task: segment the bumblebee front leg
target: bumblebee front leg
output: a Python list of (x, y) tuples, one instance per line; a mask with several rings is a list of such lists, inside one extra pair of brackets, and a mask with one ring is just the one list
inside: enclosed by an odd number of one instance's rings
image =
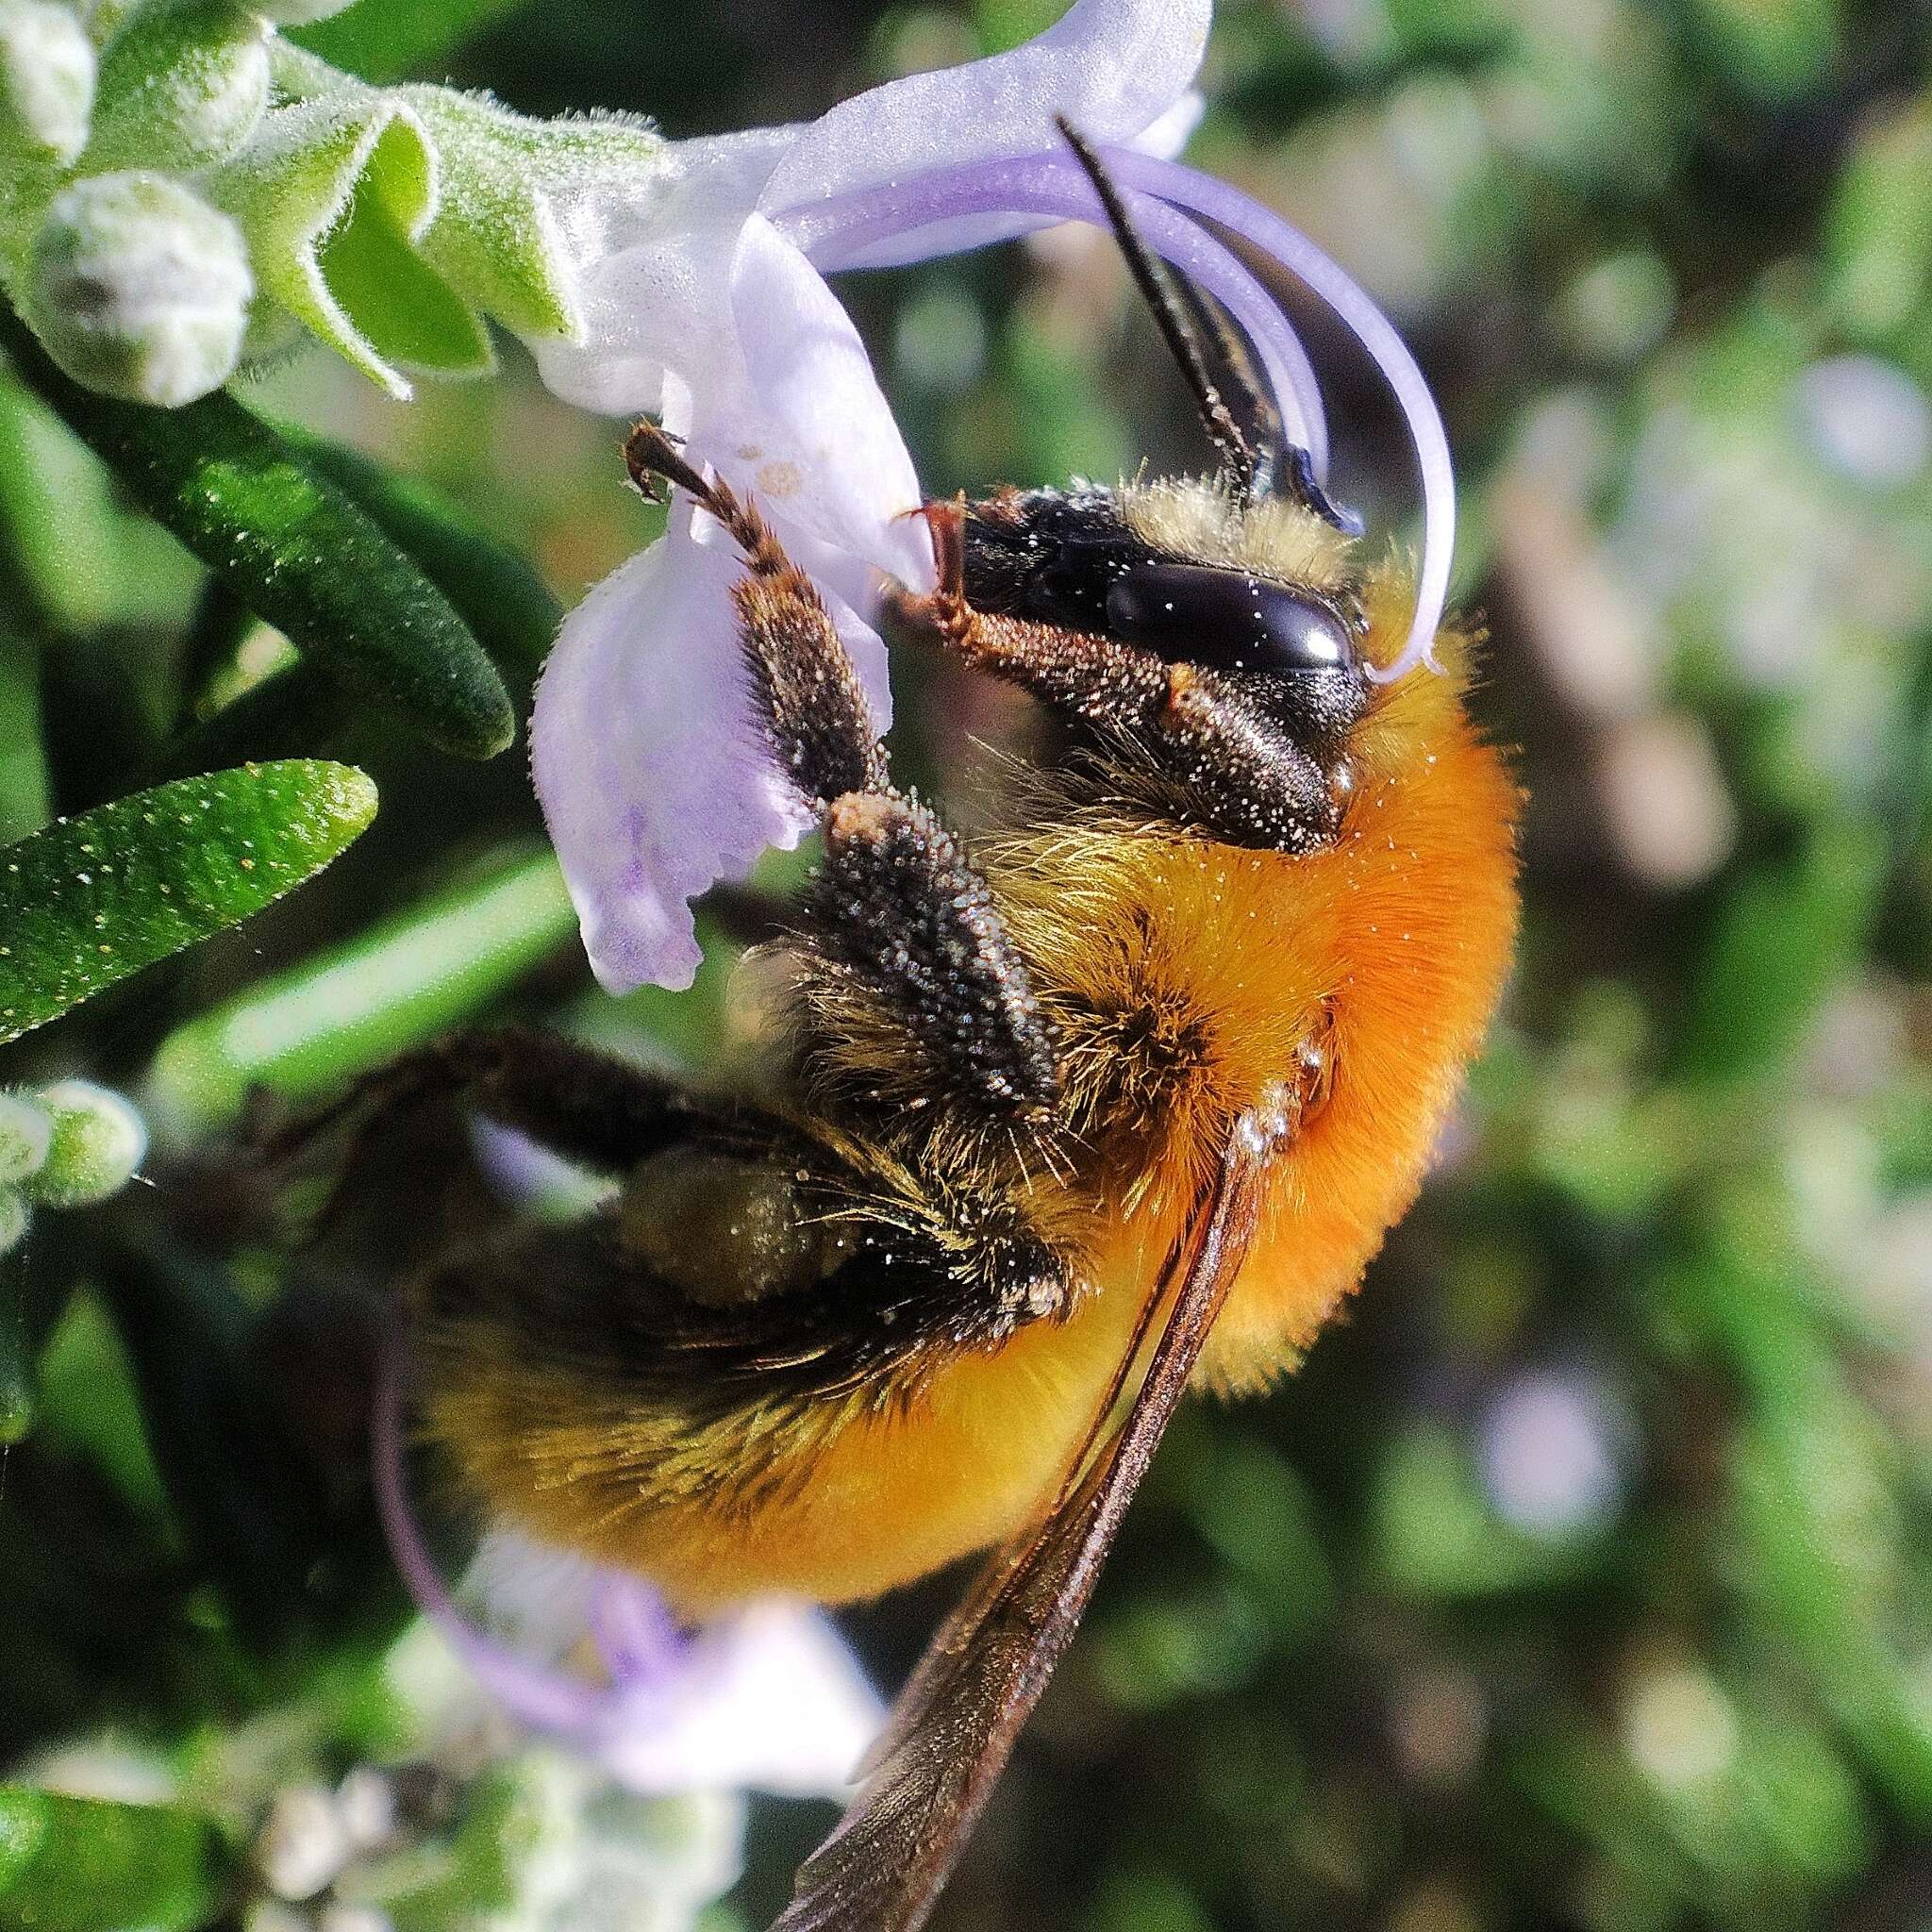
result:
[(724, 483), (703, 477), (657, 427), (644, 423), (631, 434), (625, 454), (640, 488), (661, 475), (691, 493), (739, 543), (749, 569), (735, 590), (741, 642), (758, 710), (778, 758), (821, 818), (825, 837), (824, 860), (807, 890), (805, 950), (835, 982), (852, 987), (868, 1017), (885, 1016), (937, 1076), (932, 1084), (983, 1110), (1024, 1113), (1049, 1108), (1058, 1089), (1053, 1040), (984, 883), (956, 839), (929, 808), (895, 789), (860, 680), (816, 586), (791, 561), (763, 520)]

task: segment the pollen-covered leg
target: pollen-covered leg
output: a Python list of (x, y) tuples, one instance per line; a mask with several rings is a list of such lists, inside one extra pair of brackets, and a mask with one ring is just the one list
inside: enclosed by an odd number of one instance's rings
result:
[(890, 792), (852, 793), (834, 802), (826, 818), (824, 862), (805, 891), (812, 949), (830, 970), (830, 984), (806, 985), (822, 1008), (854, 1005), (840, 983), (854, 978), (865, 989), (859, 1009), (832, 1029), (833, 1038), (848, 1040), (881, 1009), (908, 1034), (940, 1077), (943, 1094), (997, 1109), (1046, 1108), (1058, 1091), (1055, 1046), (1021, 962), (1005, 933), (989, 890), (937, 816), (922, 804)]
[(822, 812), (845, 792), (880, 790), (890, 784), (886, 755), (875, 732), (863, 686), (815, 584), (792, 561), (762, 518), (721, 479), (708, 479), (686, 460), (663, 431), (645, 421), (626, 440), (625, 453), (634, 481), (649, 495), (659, 475), (690, 492), (725, 529), (743, 552), (748, 573), (733, 591), (740, 615), (740, 639), (759, 715), (782, 766), (791, 774), (801, 793)]
[(887, 1026), (908, 1039), (940, 1093), (979, 1110), (1036, 1109), (1050, 1104), (1057, 1091), (1056, 1055), (1020, 959), (1005, 936), (989, 891), (952, 833), (928, 808), (894, 790), (860, 683), (819, 591), (758, 515), (723, 482), (703, 477), (658, 429), (645, 423), (633, 431), (625, 451), (641, 488), (661, 475), (694, 494), (742, 548), (749, 572), (736, 590), (743, 651), (774, 749), (825, 824), (825, 861), (807, 891), (808, 957), (824, 962), (819, 1002), (835, 1037)]

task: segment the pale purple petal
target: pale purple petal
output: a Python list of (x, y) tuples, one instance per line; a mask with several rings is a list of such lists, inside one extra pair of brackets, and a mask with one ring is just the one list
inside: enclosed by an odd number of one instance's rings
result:
[(849, 1786), (884, 1717), (882, 1704), (826, 1618), (794, 1606), (774, 1603), (754, 1606), (702, 1632), (692, 1645), (689, 1661), (666, 1692), (657, 1687), (610, 1706), (594, 1750), (600, 1761), (627, 1787), (643, 1792), (748, 1786), (787, 1796), (839, 1795)]
[(726, 332), (729, 281), (737, 237), (772, 172), (800, 132), (789, 126), (683, 142), (667, 150), (662, 168), (626, 193), (599, 181), (578, 195), (560, 198), (558, 210), (577, 274), (582, 332), (575, 340), (539, 336), (528, 342), (545, 384), (566, 403), (613, 415), (658, 410), (668, 370), (688, 382), (704, 373)]
[[(821, 268), (833, 272), (945, 253), (968, 234), (985, 210), (1025, 209), (1036, 220), (1075, 219), (1101, 225), (1105, 221), (1094, 190), (1063, 142), (1050, 152), (961, 170), (921, 175), (890, 187), (869, 190), (786, 213), (780, 223)], [(1155, 196), (1129, 193), (1130, 207), (1147, 244), (1224, 306), (1254, 347), (1289, 437), (1309, 452), (1318, 478), (1326, 475), (1328, 445), (1319, 381), (1278, 301), (1219, 239)]]
[(908, 175), (1046, 150), (1056, 142), (1055, 115), (1064, 114), (1099, 142), (1132, 142), (1189, 92), (1204, 55), (1212, 11), (1211, 0), (1076, 0), (1058, 22), (1024, 44), (985, 60), (899, 79), (844, 102), (812, 124), (774, 171), (759, 198), (759, 210), (769, 214), (899, 181)]
[(676, 989), (690, 985), (701, 958), (687, 902), (722, 877), (741, 877), (767, 846), (795, 846), (811, 821), (787, 777), (777, 769), (752, 708), (740, 658), (731, 591), (743, 568), (732, 548), (693, 535), (691, 506), (680, 499), (666, 536), (608, 576), (567, 617), (538, 687), (530, 731), (533, 779), (598, 979), (615, 992), (652, 981)]
[(930, 534), (915, 513), (923, 500), (914, 468), (858, 334), (846, 311), (799, 248), (761, 216), (745, 223), (732, 260), (729, 310), (736, 354), (720, 344), (702, 383), (693, 384), (691, 447), (728, 479), (742, 486), (787, 538), (798, 531), (890, 572), (915, 589), (929, 588), (934, 578)]
[(1165, 159), (1177, 159), (1205, 115), (1206, 98), (1199, 89), (1191, 89), (1127, 142), (1138, 151)]

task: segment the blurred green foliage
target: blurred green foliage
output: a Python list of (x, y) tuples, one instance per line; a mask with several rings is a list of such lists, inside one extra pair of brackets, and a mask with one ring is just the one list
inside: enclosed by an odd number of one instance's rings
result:
[[(1463, 467), (1461, 590), (1492, 632), (1481, 710), (1529, 787), (1522, 970), (1435, 1181), (1374, 1267), (1356, 1312), (1270, 1400), (1185, 1412), (1135, 1509), (1091, 1615), (935, 1924), (1142, 1932), (1235, 1928), (1924, 1931), (1932, 1920), (1932, 31), (1923, 8), (1835, 0), (1225, 0), (1193, 155), (1302, 222), (1388, 305), (1431, 373)], [(468, 665), (489, 728), (425, 720), (402, 671), (375, 683), (217, 555), (30, 367), (0, 381), (0, 838), (128, 795), (158, 776), (285, 756), (353, 759), (381, 791), (381, 817), (332, 870), (234, 935), (186, 951), (6, 1050), (9, 1085), (81, 1072), (144, 1095), (162, 1135), (149, 1191), (44, 1223), (0, 1267), (0, 1385), (33, 1429), (0, 1466), (0, 1924), (297, 1924), (316, 1894), (426, 1928), (514, 1910), (544, 1846), (592, 1864), (644, 1832), (528, 1752), (478, 1778), (447, 1712), (463, 1695), (410, 1635), (369, 1523), (358, 1433), (374, 1316), (393, 1277), (491, 1207), (459, 1145), (435, 1142), (361, 1213), (326, 1276), (275, 1227), (227, 1133), (253, 1085), (308, 1094), (458, 1019), (526, 1014), (650, 1059), (701, 1065), (729, 1032), (725, 934), (692, 992), (608, 1001), (591, 987), (517, 758), (458, 762), (421, 741), (485, 750), (522, 708), (553, 614), (658, 527), (618, 483), (612, 431), (547, 402), (523, 368), (399, 408), (313, 357), (217, 411), (219, 430), (355, 529)], [(1101, 244), (968, 258), (846, 284), (931, 491), (1201, 461), (1183, 402)], [(367, 74), (449, 74), (534, 113), (593, 105), (652, 112), (675, 137), (804, 115), (889, 73), (1016, 42), (1058, 10), (1036, 0), (821, 7), (802, 35), (745, 0), (661, 16), (579, 1), (391, 7), (366, 0), (313, 37)], [(1340, 494), (1388, 525), (1410, 502), (1381, 399), (1313, 322), (1340, 432)], [(984, 693), (901, 667), (899, 756), (941, 793), (1001, 719)], [(340, 1823), (372, 1763), (408, 1818), (407, 1849), (341, 1859), (312, 1895), (278, 1863), (304, 1802)], [(732, 1913), (763, 1924), (823, 1816), (759, 1810)], [(907, 1666), (956, 1584), (945, 1578), (851, 1620), (883, 1679)], [(53, 1812), (88, 1802), (105, 1822), (48, 1851)]]

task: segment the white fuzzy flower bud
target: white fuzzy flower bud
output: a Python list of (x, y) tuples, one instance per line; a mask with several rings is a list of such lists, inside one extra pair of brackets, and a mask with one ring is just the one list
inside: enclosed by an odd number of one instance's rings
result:
[(45, 1160), (51, 1141), (52, 1122), (46, 1111), (23, 1095), (0, 1093), (0, 1189), (24, 1180), (37, 1171)]
[(130, 1180), (146, 1150), (147, 1129), (141, 1116), (126, 1100), (115, 1092), (77, 1079), (56, 1083), (37, 1096), (53, 1120), (53, 1132), (46, 1160), (26, 1186), (33, 1199), (52, 1208), (90, 1206), (115, 1194)]
[(10, 153), (63, 166), (76, 158), (87, 142), (97, 69), (92, 46), (76, 13), (53, 0), (0, 0), (0, 156)]
[(217, 389), (233, 371), (241, 350), (254, 287), (244, 241), (237, 225), (178, 181), (152, 174), (130, 173), (86, 178), (66, 189), (50, 204), (33, 247), (24, 303), (27, 320), (57, 362), (77, 381), (107, 394), (162, 407), (177, 407)]

